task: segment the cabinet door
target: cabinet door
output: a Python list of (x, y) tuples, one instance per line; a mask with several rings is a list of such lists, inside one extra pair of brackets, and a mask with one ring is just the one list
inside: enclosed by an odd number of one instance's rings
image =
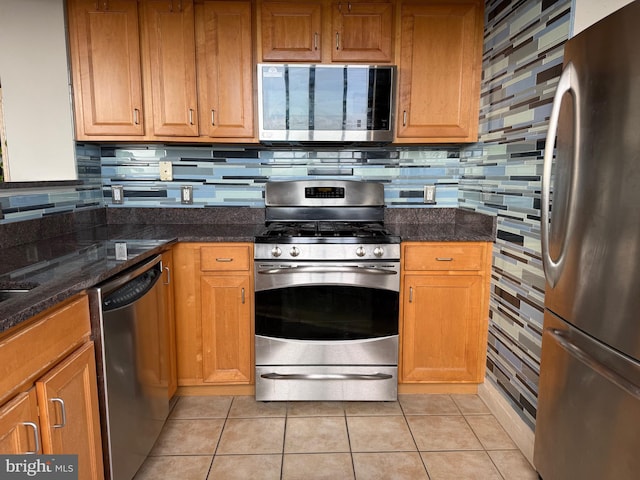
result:
[(151, 110), (153, 117), (153, 134), (157, 136), (198, 136), (195, 52), (195, 34), (193, 0), (144, 0), (143, 5), (143, 50), (145, 61), (145, 77), (150, 88)]
[(139, 42), (137, 2), (133, 0), (110, 0), (106, 2), (91, 0), (68, 0), (71, 68), (73, 77), (77, 137), (82, 140), (95, 136), (129, 135), (140, 136), (144, 134)]
[(43, 452), (47, 454), (78, 454), (78, 469), (79, 479), (93, 480), (104, 478), (102, 455), (100, 423), (98, 404), (95, 356), (93, 343), (89, 342), (72, 354), (38, 381), (36, 385), (42, 432)]
[(482, 309), (485, 304), (482, 300), (484, 275), (412, 275), (406, 274), (404, 284), (401, 382), (481, 382), (483, 369), (482, 358), (485, 323)]
[(338, 2), (332, 6), (332, 19), (334, 42), (331, 55), (332, 61), (353, 61), (392, 62), (392, 37), (393, 5), (389, 3), (362, 3)]
[(397, 142), (419, 140), (426, 142), (444, 142), (448, 141), (471, 142), (477, 141), (480, 75), (482, 48), (482, 7), (480, 2), (468, 1), (459, 3), (407, 4), (402, 6), (400, 39), (398, 112), (397, 123)]
[(203, 376), (204, 382), (217, 383), (243, 383), (247, 384), (252, 382), (252, 319), (251, 310), (252, 298), (250, 277), (246, 275), (202, 275), (201, 282), (202, 342)]
[(264, 1), (261, 5), (261, 23), (262, 61), (298, 61), (321, 62), (321, 34), (322, 20), (321, 15), (322, 7), (321, 2), (302, 1), (298, 2), (276, 2)]
[(39, 425), (36, 390), (32, 388), (31, 390), (20, 394), (15, 398), (0, 408), (0, 454), (11, 454), (42, 453), (39, 443)]
[(254, 137), (253, 120), (253, 75), (251, 20), (251, 3), (234, 1), (227, 2), (209, 1), (196, 6), (196, 20), (199, 94), (201, 111), (201, 134), (211, 137), (241, 137), (250, 138)]
[(162, 311), (164, 314), (165, 334), (165, 339), (168, 362), (163, 368), (163, 376), (167, 376), (168, 392), (168, 397), (171, 398), (175, 395), (177, 388), (177, 373), (176, 350), (176, 329), (174, 307), (174, 288), (173, 265), (173, 253), (170, 249), (169, 251), (162, 253), (163, 277), (163, 284), (164, 290)]

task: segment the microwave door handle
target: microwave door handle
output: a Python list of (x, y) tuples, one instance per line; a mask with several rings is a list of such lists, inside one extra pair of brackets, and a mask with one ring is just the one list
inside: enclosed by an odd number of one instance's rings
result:
[[(570, 61), (565, 67), (560, 77), (554, 99), (545, 145), (543, 168), (541, 200), (541, 240), (543, 267), (547, 281), (551, 287), (555, 286), (560, 276), (564, 264), (567, 244), (572, 231), (574, 200), (578, 175), (578, 165), (580, 142), (580, 91), (576, 69)], [(551, 175), (555, 143), (562, 100), (566, 93), (572, 94), (574, 98), (574, 107), (573, 118), (574, 122), (573, 153), (573, 166), (570, 196), (568, 202), (568, 215), (560, 253), (557, 259), (552, 259), (549, 247), (549, 233)]]

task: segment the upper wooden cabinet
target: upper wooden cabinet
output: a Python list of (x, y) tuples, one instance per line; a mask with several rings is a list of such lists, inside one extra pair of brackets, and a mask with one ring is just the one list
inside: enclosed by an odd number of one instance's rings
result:
[(372, 2), (353, 1), (349, 2), (338, 2), (327, 0), (305, 1), (275, 1), (263, 0), (260, 4), (260, 53), (262, 62), (308, 62), (312, 63), (349, 62), (361, 62), (384, 63), (393, 61), (392, 37), (393, 25), (393, 3), (388, 1)]
[(68, 0), (70, 51), (73, 76), (76, 123), (76, 139), (81, 140), (106, 140), (216, 142), (240, 141), (249, 143), (256, 141), (254, 134), (252, 2), (245, 0), (232, 1), (200, 0), (114, 0), (96, 2), (92, 0)]
[(195, 136), (199, 134), (198, 128), (195, 45), (194, 9), (192, 0), (143, 0), (141, 21), (143, 70), (145, 82), (145, 95), (149, 106), (146, 110), (152, 114), (152, 134), (156, 136)]
[(140, 59), (137, 1), (133, 0), (110, 0), (106, 2), (91, 0), (68, 0), (68, 11), (70, 59), (73, 83), (77, 139), (84, 140), (112, 136), (144, 136), (143, 104)]
[(263, 1), (261, 4), (260, 15), (262, 54), (262, 62), (286, 62), (290, 61), (313, 62), (320, 62), (322, 58), (322, 1), (279, 2)]
[(196, 5), (196, 23), (197, 57), (200, 109), (200, 120), (201, 134), (209, 137), (250, 138), (254, 136), (253, 79), (254, 74), (253, 59), (251, 3), (234, 1), (207, 1), (202, 5)]
[(399, 67), (397, 131), (396, 143), (477, 142), (481, 59), (482, 55), (483, 2), (474, 0), (461, 0), (442, 2), (406, 2), (402, 4), (400, 21), (398, 67)]
[(385, 63), (393, 61), (392, 37), (393, 25), (393, 4), (389, 2), (371, 3), (345, 2), (332, 3), (332, 32), (334, 44), (331, 50), (331, 57), (334, 62), (367, 61)]

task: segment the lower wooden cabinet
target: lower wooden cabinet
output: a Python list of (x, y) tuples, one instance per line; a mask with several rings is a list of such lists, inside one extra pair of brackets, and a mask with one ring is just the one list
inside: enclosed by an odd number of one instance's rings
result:
[(89, 341), (90, 329), (88, 303), (86, 296), (82, 295), (59, 306), (55, 307), (15, 330), (6, 332), (0, 340), (0, 398), (4, 403), (0, 408), (0, 454), (40, 453), (45, 454), (78, 454), (78, 478), (82, 480), (101, 480), (104, 476), (94, 343)]
[(97, 389), (95, 354), (93, 343), (89, 342), (72, 354), (56, 367), (35, 383), (39, 409), (43, 454), (77, 454), (79, 459), (78, 466), (79, 479), (95, 479), (102, 478), (104, 474), (103, 469)]
[(254, 381), (253, 338), (253, 247), (251, 243), (182, 243), (174, 247), (175, 283), (175, 297), (178, 381), (178, 386), (227, 385), (251, 385)]
[(407, 242), (402, 245), (403, 273), (402, 282), (400, 383), (481, 383), (484, 379), (486, 351), (491, 244), (482, 242), (422, 243)]
[(35, 388), (31, 388), (29, 391), (21, 393), (12, 400), (0, 408), (0, 453), (6, 454), (42, 453), (39, 434), (39, 425), (37, 399)]

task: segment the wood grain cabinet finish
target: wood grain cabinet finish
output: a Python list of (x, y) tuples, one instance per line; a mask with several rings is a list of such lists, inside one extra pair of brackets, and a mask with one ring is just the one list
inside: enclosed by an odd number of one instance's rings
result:
[(335, 62), (365, 62), (388, 63), (393, 61), (393, 2), (383, 2), (373, 3), (341, 1), (331, 5), (332, 13), (332, 37), (331, 60)]
[(102, 454), (94, 344), (89, 342), (75, 352), (36, 382), (42, 439), (43, 454), (78, 454), (78, 478), (82, 480), (91, 480), (103, 478), (104, 474)]
[(0, 406), (0, 454), (42, 453), (47, 454), (78, 454), (78, 478), (82, 480), (99, 480), (104, 478), (100, 420), (98, 401), (95, 352), (93, 342), (89, 341), (90, 329), (88, 302), (86, 295), (81, 295), (39, 315), (25, 325), (4, 333), (0, 339), (0, 402), (5, 404)]
[(401, 357), (400, 378), (401, 383), (482, 383), (484, 379), (487, 333), (489, 282), (491, 244), (483, 242), (474, 243), (458, 242), (432, 244), (408, 242), (402, 245), (403, 270), (402, 283)]
[(264, 0), (260, 2), (261, 48), (261, 58), (263, 62), (322, 62), (322, 1), (297, 1), (293, 2)]
[(77, 140), (123, 136), (141, 137), (145, 134), (144, 123), (137, 2), (133, 0), (110, 0), (106, 2), (91, 0), (68, 0), (68, 14), (70, 61), (73, 81), (74, 105)]
[(176, 314), (178, 366), (178, 386), (227, 385), (250, 385), (254, 382), (253, 337), (253, 247), (251, 243), (180, 243), (173, 249), (176, 274)]
[(393, 3), (386, 1), (344, 1), (338, 2), (330, 0), (302, 1), (277, 1), (263, 0), (260, 4), (260, 26), (261, 62), (274, 62), (342, 63), (347, 62), (387, 63), (393, 61)]
[(143, 74), (145, 81), (145, 94), (148, 104), (147, 110), (152, 116), (152, 135), (157, 136), (199, 136), (197, 104), (194, 9), (192, 0), (143, 0), (141, 4), (141, 15)]
[(38, 414), (37, 397), (35, 388), (31, 388), (29, 391), (21, 393), (5, 405), (0, 406), (0, 454), (6, 454), (42, 453), (40, 438), (40, 428)]
[(68, 0), (70, 50), (78, 140), (137, 140), (173, 142), (255, 142), (254, 126), (252, 1), (180, 0), (114, 0), (96, 2), (92, 0)]
[(446, 2), (403, 2), (400, 15), (398, 64), (399, 72), (396, 143), (477, 142), (483, 23), (483, 2), (474, 0), (453, 0)]
[(250, 139), (254, 138), (253, 64), (252, 3), (242, 1), (206, 1), (196, 5), (196, 28), (198, 83), (200, 110), (200, 131), (202, 136), (223, 139), (228, 138), (235, 142), (241, 139)]

